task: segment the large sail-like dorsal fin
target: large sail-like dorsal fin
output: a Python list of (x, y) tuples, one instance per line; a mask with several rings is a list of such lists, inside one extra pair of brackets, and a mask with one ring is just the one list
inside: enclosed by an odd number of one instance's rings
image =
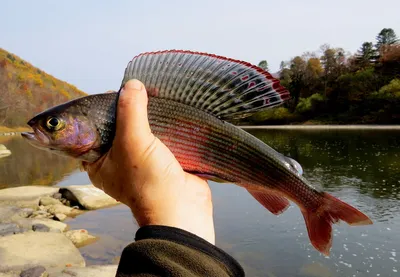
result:
[(143, 82), (150, 96), (172, 100), (192, 106), (212, 114), (224, 120), (228, 121), (249, 116), (260, 110), (277, 106), (289, 99), (290, 95), (288, 91), (280, 85), (279, 81), (266, 71), (249, 63), (211, 54), (179, 50), (164, 51), (143, 53), (135, 57), (128, 63), (121, 86), (121, 89), (129, 79), (137, 79)]

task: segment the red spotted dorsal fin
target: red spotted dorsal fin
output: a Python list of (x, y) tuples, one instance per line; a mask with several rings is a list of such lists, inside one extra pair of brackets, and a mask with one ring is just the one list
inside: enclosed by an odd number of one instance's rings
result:
[(150, 96), (172, 100), (192, 106), (228, 121), (249, 116), (260, 110), (277, 106), (289, 99), (289, 92), (281, 86), (279, 81), (266, 71), (249, 63), (220, 56), (197, 52), (177, 50), (143, 53), (133, 58), (127, 65), (121, 87), (130, 79), (138, 79), (144, 83)]

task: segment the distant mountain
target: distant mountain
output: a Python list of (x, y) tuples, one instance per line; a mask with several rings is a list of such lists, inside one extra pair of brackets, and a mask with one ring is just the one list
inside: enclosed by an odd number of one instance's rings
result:
[(25, 61), (17, 56), (5, 50), (0, 48), (0, 126), (12, 127), (25, 126), (28, 119), (45, 109), (72, 99), (87, 95), (81, 91), (74, 86), (58, 79)]

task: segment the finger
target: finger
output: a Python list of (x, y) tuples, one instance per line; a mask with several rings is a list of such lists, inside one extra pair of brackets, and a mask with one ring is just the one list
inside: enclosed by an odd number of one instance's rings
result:
[(117, 111), (117, 121), (116, 136), (129, 137), (133, 143), (141, 142), (151, 137), (151, 131), (148, 119), (147, 111), (148, 99), (144, 84), (137, 80), (130, 80), (125, 85), (120, 94)]

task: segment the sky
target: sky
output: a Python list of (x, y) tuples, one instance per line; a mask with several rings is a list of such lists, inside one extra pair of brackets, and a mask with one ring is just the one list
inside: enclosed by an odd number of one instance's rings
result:
[(382, 28), (393, 28), (400, 37), (400, 0), (338, 0), (334, 1), (318, 0), (246, 0), (219, 0), (186, 1), (126, 0), (71, 0), (67, 1), (39, 0), (2, 0), (0, 15), (0, 47), (17, 55), (50, 74), (74, 85), (87, 93), (99, 93), (119, 88), (126, 65), (137, 54), (150, 51), (173, 49), (191, 50), (216, 54), (257, 64), (260, 60), (267, 59), (272, 73), (277, 71), (282, 60), (286, 61), (304, 52), (318, 50), (321, 44), (327, 43), (334, 47), (341, 47), (354, 54), (364, 41), (373, 41)]

